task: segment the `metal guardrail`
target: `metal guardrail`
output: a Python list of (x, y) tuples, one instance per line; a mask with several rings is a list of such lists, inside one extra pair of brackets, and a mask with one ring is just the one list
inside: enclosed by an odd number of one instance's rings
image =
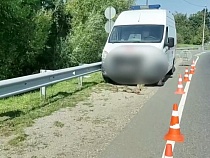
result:
[[(202, 50), (202, 46), (196, 46), (192, 47), (185, 47), (175, 48), (178, 50)], [(209, 50), (210, 49), (210, 45), (204, 45), (204, 50)]]
[(204, 47), (200, 46), (188, 47), (184, 47), (176, 48), (176, 57), (178, 58), (182, 58), (183, 62), (187, 62), (187, 61), (191, 60), (193, 55), (192, 54), (193, 52), (209, 50), (210, 49), (210, 45), (205, 45)]
[[(75, 67), (57, 70), (45, 72), (46, 73), (42, 73), (31, 75), (25, 76), (11, 79), (3, 80), (0, 81), (0, 99), (3, 98), (23, 93), (27, 92), (50, 85), (63, 81), (79, 77), (99, 71), (101, 71), (101, 62), (96, 62), (98, 63), (87, 64)], [(175, 49), (181, 52), (178, 56), (186, 58), (187, 61), (190, 55), (192, 54), (188, 51), (191, 50), (199, 50), (202, 48), (198, 46), (199, 47), (187, 47), (179, 48)], [(188, 50), (187, 52), (184, 50)]]
[(191, 51), (189, 50), (183, 50), (181, 54), (180, 52), (180, 57), (181, 57), (183, 62), (187, 62), (191, 60), (193, 56)]
[(54, 84), (63, 81), (83, 76), (89, 74), (99, 71), (101, 71), (101, 62), (96, 62), (98, 63), (87, 64), (70, 68), (63, 69), (42, 73), (31, 75), (15, 78), (11, 79), (3, 80), (0, 81), (0, 98), (3, 98), (19, 94), (33, 90), (46, 86)]
[(200, 47), (179, 47), (181, 48), (176, 48), (176, 50), (200, 50), (202, 48)]

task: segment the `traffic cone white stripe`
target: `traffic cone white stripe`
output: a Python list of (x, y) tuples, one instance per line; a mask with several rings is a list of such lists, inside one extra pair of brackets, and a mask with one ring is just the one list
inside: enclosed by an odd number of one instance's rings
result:
[(176, 125), (170, 126), (170, 128), (175, 129), (179, 129), (180, 127), (180, 125), (178, 124), (174, 124)]
[(183, 85), (180, 85), (179, 83), (178, 88), (183, 88)]
[(179, 115), (178, 111), (172, 111), (172, 116), (179, 116)]

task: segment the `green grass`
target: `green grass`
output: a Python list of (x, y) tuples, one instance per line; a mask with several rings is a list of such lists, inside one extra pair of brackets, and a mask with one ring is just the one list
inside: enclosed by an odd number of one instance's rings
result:
[[(196, 47), (201, 47), (201, 45), (197, 45), (187, 44), (177, 44), (177, 48), (189, 47), (193, 47), (198, 48)], [(210, 50), (210, 45), (208, 44), (206, 44), (205, 47), (206, 50)]]
[(63, 123), (59, 121), (55, 121), (54, 124), (57, 128), (58, 127), (62, 128), (64, 125)]
[[(37, 118), (49, 115), (53, 112), (65, 107), (74, 107), (78, 102), (86, 99), (92, 93), (92, 88), (98, 87), (94, 89), (100, 90), (100, 88), (107, 87), (107, 84), (104, 84), (102, 79), (101, 72), (93, 73), (90, 78), (83, 78), (83, 85), (81, 89), (78, 88), (78, 78), (56, 84), (47, 88), (47, 99), (40, 99), (40, 91), (32, 92), (17, 96), (7, 98), (7, 99), (0, 100), (0, 134), (5, 136), (9, 136), (13, 134), (18, 135), (16, 138), (10, 141), (10, 144), (13, 145), (25, 139), (26, 135), (25, 137), (23, 130), (24, 128), (32, 125)], [(62, 123), (56, 122), (55, 125), (59, 127), (63, 127)]]
[(184, 47), (199, 47), (201, 45), (197, 45), (187, 44), (177, 44), (178, 49), (179, 48)]
[(13, 145), (13, 146), (17, 145), (21, 142), (25, 140), (26, 140), (27, 135), (26, 134), (22, 134), (22, 133), (16, 137), (15, 138), (10, 140), (8, 143), (9, 145)]

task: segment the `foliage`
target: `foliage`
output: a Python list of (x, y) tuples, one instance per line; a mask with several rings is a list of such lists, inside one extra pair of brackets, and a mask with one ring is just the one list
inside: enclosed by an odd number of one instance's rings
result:
[[(56, 69), (69, 67), (78, 65), (80, 63), (90, 63), (100, 61), (102, 50), (108, 35), (105, 31), (104, 26), (107, 20), (104, 15), (104, 11), (108, 6), (112, 6), (116, 8), (117, 15), (123, 11), (128, 9), (129, 5), (134, 2), (134, 0), (130, 1), (120, 0), (81, 0), (67, 1), (67, 2), (60, 0), (2, 0), (0, 3), (0, 41), (0, 79), (4, 79), (38, 73), (40, 69)], [(175, 13), (175, 17), (177, 24), (177, 31), (178, 43), (193, 44), (201, 44), (202, 40), (203, 16), (204, 10), (188, 16), (180, 13)], [(205, 35), (205, 42), (209, 42), (210, 26), (210, 12), (207, 12)]]
[(100, 61), (100, 56), (107, 37), (107, 34), (104, 29), (104, 24), (106, 23), (106, 19), (104, 16), (104, 11), (107, 7), (111, 5), (115, 7), (117, 12), (121, 12), (128, 7), (128, 3), (123, 0), (118, 0), (113, 1), (107, 0), (102, 1), (98, 0), (88, 0), (90, 1), (82, 0), (76, 0), (67, 4), (66, 11), (71, 14), (73, 18), (71, 24), (72, 28), (72, 32), (68, 36), (67, 40), (65, 41), (67, 48), (64, 48), (64, 54), (67, 54), (68, 58), (72, 61), (72, 66), (78, 65), (80, 63), (90, 63)]
[[(174, 14), (176, 22), (177, 28), (177, 33), (178, 43), (192, 44), (199, 45), (202, 43), (203, 29), (203, 24), (204, 10), (203, 10), (189, 16), (188, 18), (186, 14), (178, 13), (176, 13)], [(209, 13), (207, 9), (206, 19), (205, 22), (206, 23), (205, 28), (205, 42), (209, 42), (210, 38), (210, 11)]]
[[(51, 13), (46, 11), (38, 10), (31, 5), (24, 3), (16, 2), (16, 0), (11, 0), (4, 3), (1, 3), (0, 8), (1, 12), (0, 14), (1, 20), (0, 33), (1, 31), (0, 38), (1, 41), (0, 46), (0, 72), (1, 70), (0, 78), (8, 78), (20, 76), (24, 74), (31, 74), (36, 68), (35, 66), (37, 62), (36, 58), (41, 52), (42, 54), (42, 49), (45, 45), (46, 39), (48, 38), (48, 34), (51, 23)], [(35, 0), (30, 2), (36, 3)]]

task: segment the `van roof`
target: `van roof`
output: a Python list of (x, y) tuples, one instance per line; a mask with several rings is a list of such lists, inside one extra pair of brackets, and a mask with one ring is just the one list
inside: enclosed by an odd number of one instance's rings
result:
[(114, 26), (119, 25), (127, 25), (144, 24), (160, 24), (165, 25), (166, 23), (167, 16), (170, 16), (168, 17), (173, 19), (171, 20), (174, 20), (172, 16), (169, 11), (162, 9), (145, 9), (143, 10), (134, 10), (124, 11), (120, 14), (115, 22)]

